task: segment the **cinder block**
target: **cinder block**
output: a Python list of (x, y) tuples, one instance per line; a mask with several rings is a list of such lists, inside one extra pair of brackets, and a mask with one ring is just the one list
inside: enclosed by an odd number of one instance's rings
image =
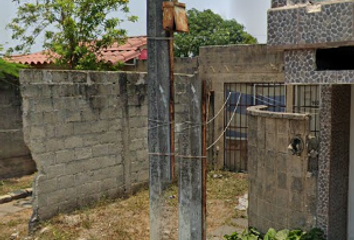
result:
[(292, 177), (291, 180), (291, 190), (294, 191), (302, 193), (302, 192), (304, 188), (303, 183), (303, 179), (299, 177)]
[(31, 128), (31, 138), (34, 139), (43, 139), (47, 136), (46, 135), (45, 127), (38, 127), (34, 126), (32, 127)]
[(82, 147), (83, 145), (83, 137), (79, 136), (70, 136), (66, 138), (64, 142), (65, 142), (65, 148), (69, 149), (73, 148)]
[(88, 76), (88, 72), (82, 71), (69, 71), (68, 74), (69, 82), (71, 82), (75, 84), (87, 83)]
[(48, 168), (50, 166), (55, 165), (56, 159), (56, 155), (54, 153), (50, 152), (50, 153), (39, 154), (35, 154), (34, 157), (35, 160), (39, 163), (39, 167), (46, 168)]
[(92, 132), (91, 125), (93, 123), (89, 122), (75, 122), (74, 125), (74, 134), (77, 135), (90, 133)]
[(103, 156), (108, 155), (108, 145), (106, 144), (104, 145), (98, 145), (93, 147), (92, 149), (93, 153), (93, 157)]
[(29, 147), (32, 153), (32, 154), (36, 154), (45, 153), (46, 151), (46, 147), (45, 142), (42, 141), (44, 140), (40, 140), (34, 139), (36, 140), (30, 140), (30, 142)]
[(289, 204), (289, 208), (292, 210), (299, 211), (303, 211), (303, 195), (296, 191), (291, 191), (290, 193)]
[(37, 212), (39, 219), (44, 219), (42, 220), (49, 219), (54, 216), (58, 214), (59, 212), (59, 205), (57, 204), (48, 204), (47, 206), (43, 207), (44, 206), (39, 206), (39, 209), (38, 207)]
[(77, 122), (81, 121), (81, 115), (80, 110), (79, 112), (76, 108), (76, 110), (66, 110), (66, 119), (65, 117), (66, 122)]
[(49, 152), (53, 152), (61, 150), (65, 148), (64, 145), (64, 141), (60, 139), (48, 139), (45, 144), (46, 148), (46, 151)]
[(74, 161), (68, 162), (66, 166), (66, 174), (70, 175), (74, 175), (89, 170), (89, 168), (86, 163), (86, 160), (76, 160)]
[[(289, 205), (289, 191), (285, 189), (277, 189), (276, 192), (276, 204), (279, 208), (283, 208), (287, 209)], [(287, 215), (286, 213), (285, 215)]]
[(49, 193), (57, 190), (58, 188), (57, 179), (55, 178), (49, 180), (45, 179), (44, 180), (39, 182), (37, 180), (36, 184), (38, 184), (37, 187), (37, 191), (38, 195), (42, 195), (43, 193), (43, 196)]
[[(95, 194), (99, 194), (101, 190), (101, 182), (97, 181), (98, 182), (91, 182), (81, 185), (79, 189), (79, 194), (82, 196), (89, 196)], [(99, 200), (99, 197), (98, 198)]]
[(98, 119), (99, 118), (99, 114), (97, 112), (93, 111), (91, 110), (93, 109), (87, 108), (89, 109), (82, 110), (81, 113), (81, 120), (84, 121), (93, 121)]
[(105, 132), (107, 133), (103, 133), (100, 135), (100, 139), (99, 139), (101, 144), (113, 143), (117, 141), (117, 136), (120, 136), (118, 135), (114, 132)]
[(149, 181), (149, 169), (145, 169), (145, 171), (140, 171), (137, 177), (137, 181), (141, 183), (144, 183)]
[(91, 158), (92, 156), (92, 148), (90, 147), (85, 147), (81, 148), (75, 148), (74, 152), (76, 153), (74, 154), (75, 158), (79, 160)]
[[(73, 175), (66, 175), (58, 177), (58, 189), (64, 189), (71, 188), (75, 186), (75, 176)], [(66, 194), (68, 194), (67, 192)]]
[(98, 158), (92, 159), (95, 160), (95, 166), (98, 163), (99, 166), (103, 168), (105, 168), (119, 164), (117, 161), (117, 158), (113, 155), (109, 155), (111, 156), (105, 156)]
[(303, 172), (303, 162), (302, 158), (294, 155), (287, 155), (287, 172), (289, 177), (299, 177), (299, 178), (303, 177), (304, 173)]
[(58, 178), (56, 177), (65, 176), (66, 174), (66, 168), (65, 164), (53, 164), (53, 165), (45, 167), (44, 169), (44, 166), (42, 170), (46, 175), (47, 179)]
[(53, 111), (53, 109), (52, 100), (50, 99), (42, 99), (44, 100), (39, 100), (39, 101), (35, 108), (36, 110), (36, 112), (49, 112)]
[(62, 202), (65, 202), (67, 196), (66, 193), (66, 189), (59, 189), (59, 190), (52, 192), (47, 196), (47, 202), (48, 206), (50, 206), (58, 204)]
[(116, 178), (114, 176), (113, 178), (109, 178), (105, 179), (102, 181), (101, 180), (101, 185), (100, 187), (101, 191), (112, 189), (116, 188), (117, 186)]
[(93, 133), (96, 133), (107, 132), (108, 128), (109, 122), (105, 120), (101, 120), (101, 121), (92, 122), (91, 125), (91, 129)]

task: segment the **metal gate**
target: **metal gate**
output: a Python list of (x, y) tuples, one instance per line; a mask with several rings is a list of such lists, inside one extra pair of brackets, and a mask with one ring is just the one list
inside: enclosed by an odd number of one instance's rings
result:
[(320, 98), (321, 100), (320, 94), (321, 94), (320, 90), (320, 85), (297, 85), (299, 86), (295, 86), (294, 98), (293, 111), (295, 113), (308, 113), (311, 115), (310, 128), (311, 133), (315, 136), (318, 136), (319, 132), (319, 114)]
[[(225, 149), (224, 154), (224, 167), (229, 170), (234, 171), (247, 171), (247, 119), (248, 121), (247, 112), (247, 106), (264, 105), (268, 106), (269, 111), (280, 112), (284, 112), (286, 108), (286, 90), (284, 84), (260, 83), (252, 83), (248, 84), (244, 83), (227, 83), (224, 85), (225, 93), (225, 100), (226, 104), (225, 111), (225, 129), (228, 126), (224, 136)], [(237, 103), (240, 98), (238, 106)]]

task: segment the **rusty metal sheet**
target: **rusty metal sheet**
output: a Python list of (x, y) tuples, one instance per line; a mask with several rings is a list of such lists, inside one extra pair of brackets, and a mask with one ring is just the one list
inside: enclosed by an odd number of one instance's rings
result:
[(185, 4), (181, 3), (175, 3), (174, 11), (175, 27), (175, 31), (180, 32), (189, 32), (188, 21), (186, 12), (185, 8)]
[(189, 32), (189, 30), (187, 16), (185, 9), (185, 5), (184, 3), (172, 2), (163, 2), (163, 27), (164, 29), (169, 31), (184, 32)]
[(174, 3), (172, 2), (163, 2), (163, 27), (164, 29), (169, 31), (174, 30)]

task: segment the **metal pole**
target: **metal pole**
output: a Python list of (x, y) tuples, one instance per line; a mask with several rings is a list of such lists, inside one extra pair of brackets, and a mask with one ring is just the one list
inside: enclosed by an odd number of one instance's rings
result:
[[(207, 141), (207, 108), (206, 110), (207, 102), (206, 104), (207, 98), (207, 88), (206, 81), (202, 81), (202, 89), (203, 87), (202, 94), (202, 142), (202, 155), (206, 157), (207, 155), (206, 145)], [(207, 158), (203, 158), (202, 161), (202, 220), (202, 239), (205, 240), (206, 238), (206, 198), (207, 172)]]
[(164, 0), (147, 0), (148, 44), (148, 82), (149, 104), (149, 132), (148, 137), (150, 169), (150, 240), (160, 240), (166, 238), (164, 235), (168, 226), (167, 222), (170, 218), (164, 199), (165, 191), (170, 185), (172, 177), (171, 172), (171, 146), (170, 135), (171, 131), (170, 106), (170, 65), (169, 40), (170, 34), (163, 29), (163, 10), (162, 8)]
[(174, 33), (171, 29), (170, 33), (170, 37), (171, 36), (169, 48), (170, 54), (170, 123), (171, 121), (170, 128), (170, 134), (171, 154), (172, 152), (171, 159), (171, 173), (172, 181), (175, 181), (176, 177), (175, 168), (175, 155), (174, 157), (175, 149), (175, 135), (174, 131), (175, 111), (175, 107), (174, 96), (175, 92), (174, 87), (174, 44), (173, 37)]

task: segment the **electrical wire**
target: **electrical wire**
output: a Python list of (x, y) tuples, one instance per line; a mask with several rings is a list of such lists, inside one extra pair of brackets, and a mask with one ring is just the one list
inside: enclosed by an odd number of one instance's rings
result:
[(213, 143), (208, 147), (207, 148), (206, 150), (208, 150), (212, 148), (222, 137), (226, 132), (230, 125), (233, 119), (239, 105), (242, 94), (241, 92), (238, 100), (237, 105), (236, 105), (231, 117), (227, 125), (221, 135), (217, 138), (215, 142)]
[(224, 104), (220, 110), (218, 112), (212, 119), (208, 120), (206, 124), (209, 124), (215, 120), (219, 115), (225, 107), (226, 106), (228, 101), (232, 94), (231, 93), (230, 91), (228, 95), (228, 96)]

